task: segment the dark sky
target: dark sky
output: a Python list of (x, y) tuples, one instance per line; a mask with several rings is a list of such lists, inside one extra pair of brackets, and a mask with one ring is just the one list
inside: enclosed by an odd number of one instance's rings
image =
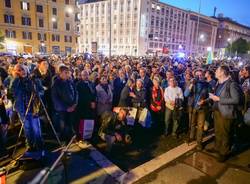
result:
[[(211, 16), (213, 15), (213, 11), (215, 6), (217, 7), (217, 11), (216, 15), (219, 13), (223, 13), (225, 17), (226, 16), (229, 17), (238, 22), (245, 25), (250, 26), (250, 0), (201, 0), (201, 13), (206, 15)], [(185, 9), (190, 9), (190, 10), (198, 12), (200, 0), (159, 0), (162, 2), (175, 6)]]

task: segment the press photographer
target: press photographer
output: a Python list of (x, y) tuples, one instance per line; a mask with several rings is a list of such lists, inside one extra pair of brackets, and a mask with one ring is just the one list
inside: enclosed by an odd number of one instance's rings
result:
[(128, 133), (128, 129), (125, 121), (126, 121), (127, 112), (125, 109), (121, 108), (118, 113), (113, 112), (109, 111), (104, 112), (101, 116), (101, 121), (100, 119), (101, 126), (98, 133), (102, 140), (106, 141), (107, 145), (107, 150), (110, 151), (112, 147), (115, 143), (120, 143), (129, 144), (132, 142), (131, 137)]
[(14, 101), (14, 108), (17, 112), (19, 116), (20, 120), (24, 125), (24, 131), (27, 141), (28, 151), (37, 151), (43, 149), (43, 142), (41, 132), (40, 121), (38, 115), (40, 108), (40, 103), (36, 95), (43, 95), (44, 91), (39, 79), (32, 79), (28, 77), (27, 69), (22, 64), (18, 64), (14, 66), (15, 77), (10, 87), (13, 97)]

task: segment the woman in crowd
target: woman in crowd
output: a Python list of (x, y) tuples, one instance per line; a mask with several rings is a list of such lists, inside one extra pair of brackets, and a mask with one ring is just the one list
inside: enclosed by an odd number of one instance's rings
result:
[(156, 131), (157, 132), (159, 132), (162, 126), (161, 125), (163, 119), (164, 105), (164, 94), (163, 90), (160, 86), (160, 80), (158, 77), (154, 77), (153, 82), (153, 87), (152, 87), (150, 108), (152, 117), (153, 124)]
[(100, 116), (103, 112), (107, 111), (111, 111), (112, 107), (112, 101), (113, 97), (112, 88), (110, 84), (109, 85), (108, 80), (106, 76), (102, 76), (100, 80), (100, 85), (99, 83), (96, 87), (97, 99), (97, 115)]

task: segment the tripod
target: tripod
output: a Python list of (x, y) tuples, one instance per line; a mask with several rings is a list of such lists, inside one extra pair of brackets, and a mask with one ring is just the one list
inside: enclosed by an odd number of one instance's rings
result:
[[(24, 128), (24, 124), (26, 120), (28, 114), (31, 107), (32, 101), (36, 98), (37, 98), (39, 103), (41, 104), (42, 108), (42, 109), (45, 113), (47, 119), (50, 125), (58, 143), (60, 146), (61, 148), (62, 146), (62, 144), (56, 132), (51, 120), (44, 104), (39, 93), (38, 94), (36, 83), (34, 78), (30, 78), (27, 80), (31, 80), (32, 84), (32, 92), (27, 106), (23, 119), (19, 112), (17, 113), (21, 124), (21, 127), (18, 135), (17, 142), (18, 142), (21, 136), (23, 128)], [(14, 158), (15, 152), (16, 152), (17, 144), (16, 144), (14, 148), (14, 150), (12, 154), (12, 158)]]

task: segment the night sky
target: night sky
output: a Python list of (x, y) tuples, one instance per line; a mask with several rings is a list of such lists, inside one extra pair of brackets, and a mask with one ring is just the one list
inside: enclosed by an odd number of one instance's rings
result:
[[(218, 15), (218, 13), (223, 13), (225, 17), (229, 17), (231, 18), (239, 23), (246, 25), (250, 27), (250, 0), (201, 0), (201, 9), (201, 13), (206, 15), (208, 16), (212, 16), (213, 14), (214, 9), (215, 5), (217, 7), (217, 11), (216, 15)], [(198, 12), (199, 6), (199, 2), (200, 0), (160, 0), (160, 1), (183, 9), (187, 9)]]

